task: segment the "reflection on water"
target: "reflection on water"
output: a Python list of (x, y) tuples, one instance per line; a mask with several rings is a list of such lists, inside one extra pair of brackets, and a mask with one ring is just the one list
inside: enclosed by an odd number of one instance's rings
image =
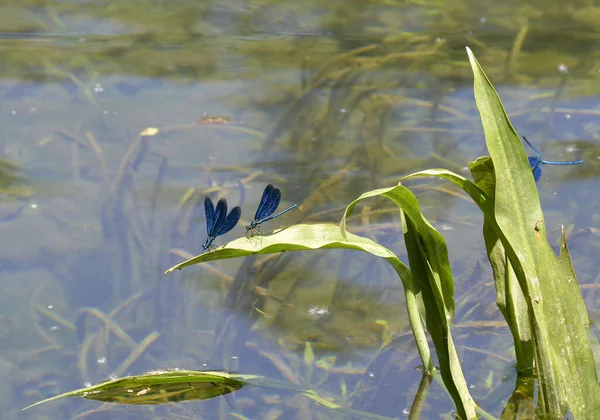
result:
[[(0, 266), (2, 272), (0, 366), (6, 386), (0, 387), (0, 407), (8, 418), (183, 418), (225, 418), (230, 411), (254, 418), (333, 416), (299, 396), (242, 390), (227, 398), (181, 406), (122, 408), (75, 400), (52, 403), (21, 414), (20, 409), (39, 399), (108, 378), (160, 368), (224, 369), (253, 373), (309, 385), (349, 406), (394, 417), (410, 407), (420, 375), (415, 369), (420, 362), (409, 334), (400, 283), (386, 264), (353, 252), (319, 252), (224, 261), (196, 267), (165, 277), (162, 271), (190, 255), (199, 254), (206, 234), (202, 201), (206, 194), (242, 206), (242, 222), (218, 242), (244, 235), (265, 185), (272, 182), (282, 189), (286, 206), (297, 202), (300, 208), (271, 221), (265, 231), (300, 221), (339, 221), (344, 205), (366, 190), (395, 184), (404, 173), (437, 166), (460, 171), (468, 161), (486, 153), (463, 46), (471, 45), (497, 86), (517, 129), (535, 142), (548, 160), (587, 159), (580, 167), (546, 168), (539, 186), (548, 226), (566, 225), (571, 232), (570, 248), (589, 309), (595, 307), (596, 268), (590, 253), (598, 244), (597, 181), (597, 90), (600, 65), (576, 47), (591, 29), (582, 14), (558, 15), (554, 9), (531, 11), (529, 24), (513, 4), (481, 11), (479, 3), (458, 1), (431, 7), (386, 2), (292, 3), (236, 2), (215, 6), (207, 2), (179, 1), (176, 8), (163, 2), (129, 1), (110, 4), (67, 2), (31, 7), (14, 1), (0, 15), (0, 49), (4, 56), (0, 77)], [(508, 333), (494, 304), (493, 286), (481, 238), (481, 219), (474, 207), (444, 184), (412, 184), (424, 211), (448, 240), (457, 282), (456, 342), (473, 394), (489, 412), (499, 413), (508, 394), (502, 376), (514, 361)], [(375, 199), (352, 220), (356, 233), (369, 236), (403, 256), (397, 211)], [(422, 415), (450, 412), (453, 407), (446, 395), (433, 386)], [(305, 362), (308, 341), (319, 363)], [(388, 336), (393, 345), (379, 351)], [(525, 30), (525, 42), (514, 41)]]

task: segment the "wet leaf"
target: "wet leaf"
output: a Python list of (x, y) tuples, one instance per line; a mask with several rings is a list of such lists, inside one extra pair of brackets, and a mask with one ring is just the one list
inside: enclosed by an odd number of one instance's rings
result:
[(180, 401), (203, 400), (230, 393), (239, 389), (248, 384), (246, 380), (250, 380), (255, 376), (249, 375), (231, 375), (223, 372), (213, 371), (196, 371), (174, 370), (172, 371), (157, 371), (135, 376), (130, 376), (104, 382), (97, 385), (72, 391), (32, 404), (24, 409), (28, 409), (37, 405), (66, 397), (78, 396), (86, 399), (123, 404), (162, 404)]
[(86, 399), (112, 403), (140, 405), (145, 404), (164, 404), (178, 402), (198, 400), (204, 400), (228, 394), (250, 385), (296, 392), (327, 408), (359, 418), (378, 420), (392, 420), (388, 418), (343, 407), (320, 396), (314, 390), (282, 381), (263, 377), (259, 375), (234, 374), (218, 371), (167, 370), (154, 372), (107, 381), (97, 385), (72, 391), (40, 401), (23, 409), (26, 410), (35, 406), (67, 397), (81, 397)]

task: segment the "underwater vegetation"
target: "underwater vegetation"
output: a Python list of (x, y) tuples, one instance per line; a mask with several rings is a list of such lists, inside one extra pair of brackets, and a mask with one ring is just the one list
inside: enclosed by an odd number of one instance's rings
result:
[[(589, 320), (571, 261), (563, 231), (559, 257), (555, 254), (546, 238), (546, 229), (537, 191), (536, 166), (531, 164), (495, 90), (471, 51), (467, 50), (474, 77), (474, 91), (490, 155), (469, 163), (474, 182), (446, 169), (428, 169), (405, 176), (398, 185), (365, 192), (347, 206), (340, 223), (293, 224), (270, 235), (263, 235), (260, 242), (249, 241), (244, 237), (175, 265), (167, 273), (210, 261), (276, 253), (325, 249), (343, 249), (363, 251), (387, 261), (395, 271), (403, 286), (411, 329), (423, 366), (423, 380), (411, 412), (411, 417), (418, 416), (429, 385), (438, 376), (455, 404), (457, 417), (467, 419), (481, 417), (492, 418), (471, 396), (453, 339), (452, 326), (455, 311), (454, 280), (449, 262), (446, 241), (421, 212), (418, 200), (406, 185), (414, 178), (435, 177), (449, 181), (463, 190), (484, 214), (483, 234), (494, 275), (497, 303), (513, 336), (517, 371), (514, 394), (506, 405), (503, 417), (512, 418), (524, 407), (533, 406), (533, 387), (536, 382), (539, 396), (536, 410), (541, 418), (556, 418), (564, 416), (567, 406), (574, 418), (591, 418), (600, 412), (600, 389), (588, 334)], [(333, 410), (366, 418), (387, 418), (327, 401), (311, 388), (254, 375), (231, 375), (220, 372), (163, 371), (109, 381), (90, 388), (73, 391), (45, 401), (68, 396), (75, 396), (125, 404), (153, 404), (193, 399), (205, 399), (234, 392), (247, 385), (290, 389)], [(398, 207), (409, 263), (405, 264), (391, 251), (373, 240), (352, 233), (348, 221), (358, 204), (376, 197), (385, 197)], [(230, 230), (238, 221), (241, 212), (237, 206), (227, 217), (225, 199), (220, 199), (216, 211), (208, 196), (205, 201), (209, 245), (219, 233)], [(276, 210), (279, 198), (268, 201), (274, 190), (270, 184), (265, 191), (259, 210), (269, 201), (272, 205), (264, 213), (265, 218)], [(307, 367), (315, 363), (314, 353), (308, 344), (305, 351), (305, 363)], [(434, 365), (428, 335), (432, 340), (439, 366)], [(540, 162), (545, 162), (534, 147)]]
[[(597, 145), (598, 41), (594, 6), (554, 2), (486, 4), (471, 1), (431, 2), (372, 1), (219, 3), (185, 0), (176, 3), (133, 0), (129, 2), (8, 2), (3, 8), (1, 45), (5, 53), (0, 84), (1, 115), (0, 210), (3, 282), (0, 368), (9, 387), (0, 387), (0, 405), (9, 409), (6, 419), (35, 418), (411, 418), (450, 417), (519, 418), (568, 416), (595, 418), (597, 388), (588, 347), (598, 359), (596, 331), (582, 308), (581, 293), (593, 321), (597, 302), (598, 199), (595, 194), (600, 150)], [(69, 391), (73, 397), (20, 412), (23, 407)], [(480, 64), (465, 59), (464, 45), (471, 45)], [(515, 133), (525, 134), (535, 146), (532, 154)], [(241, 210), (227, 213), (219, 199)], [(479, 115), (473, 100), (473, 76)], [(207, 211), (206, 196), (216, 205)]]

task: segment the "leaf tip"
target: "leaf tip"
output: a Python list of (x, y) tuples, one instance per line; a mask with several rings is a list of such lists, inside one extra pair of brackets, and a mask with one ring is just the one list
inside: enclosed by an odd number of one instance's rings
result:
[(21, 411), (24, 411), (29, 409), (33, 407), (41, 404), (45, 402), (47, 400), (42, 400), (44, 401), (39, 401), (35, 403), (25, 407), (26, 408), (22, 408)]
[(471, 62), (472, 63), (476, 62), (476, 60), (475, 56), (473, 52), (469, 47), (465, 47), (467, 52), (468, 57)]

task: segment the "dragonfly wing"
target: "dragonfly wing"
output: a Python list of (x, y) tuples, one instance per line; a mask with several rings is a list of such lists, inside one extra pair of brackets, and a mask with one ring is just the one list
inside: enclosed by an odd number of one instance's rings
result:
[(528, 157), (529, 162), (530, 166), (532, 169), (533, 176), (535, 181), (537, 182), (541, 177), (542, 173), (542, 169), (541, 165), (542, 161), (539, 157)]
[(538, 166), (541, 162), (541, 160), (539, 158), (535, 157), (528, 157), (529, 164), (532, 169), (533, 169)]
[(281, 191), (277, 188), (270, 184), (265, 188), (265, 189), (255, 216), (255, 220), (259, 221), (264, 219), (268, 217), (274, 213), (279, 205), (281, 198)]
[(259, 220), (261, 215), (264, 213), (264, 209), (266, 205), (267, 202), (269, 201), (275, 187), (271, 184), (268, 184), (265, 188), (261, 197), (261, 199), (258, 207), (255, 214), (254, 220)]
[(206, 196), (204, 202), (206, 221), (207, 233), (210, 237), (214, 230), (216, 219), (215, 214), (215, 210), (214, 205), (210, 197)]
[(241, 209), (238, 205), (231, 210), (231, 211), (224, 220), (217, 228), (217, 231), (215, 232), (215, 236), (219, 236), (224, 234), (231, 230), (238, 222), (240, 218), (241, 214)]
[(218, 236), (217, 233), (219, 231), (220, 227), (225, 221), (227, 214), (227, 202), (225, 198), (221, 198), (216, 205), (215, 216), (216, 221), (215, 222), (213, 233), (216, 236)]

